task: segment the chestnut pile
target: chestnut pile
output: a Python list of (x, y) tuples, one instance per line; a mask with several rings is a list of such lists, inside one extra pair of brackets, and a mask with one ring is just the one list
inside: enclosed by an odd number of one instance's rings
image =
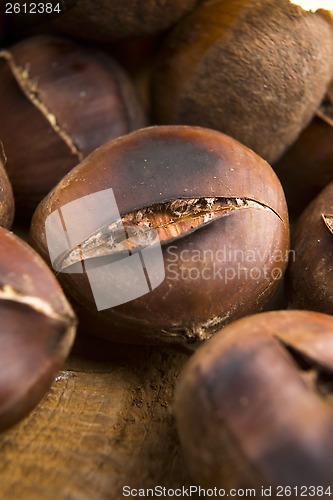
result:
[[(78, 324), (78, 336), (88, 334), (111, 342), (184, 348), (191, 358), (178, 382), (175, 398), (175, 420), (192, 481), (207, 488), (263, 488), (281, 488), (286, 496), (297, 497), (300, 488), (314, 488), (312, 497), (325, 497), (333, 484), (333, 415), (333, 3), (298, 0), (191, 0), (156, 2), (78, 0), (48, 3), (50, 9), (31, 19), (26, 2), (0, 12), (0, 253), (0, 430), (8, 429), (32, 410), (47, 391), (72, 346)], [(16, 233), (26, 235), (26, 243)]]

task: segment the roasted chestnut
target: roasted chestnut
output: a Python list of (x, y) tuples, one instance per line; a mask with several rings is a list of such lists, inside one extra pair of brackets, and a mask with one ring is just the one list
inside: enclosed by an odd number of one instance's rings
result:
[[(311, 119), (323, 98), (333, 74), (333, 22), (321, 9), (318, 14), (307, 10), (296, 4), (306, 4), (301, 0), (258, 0), (216, 0), (203, 2), (177, 26), (166, 41), (158, 57), (153, 81), (152, 108), (157, 122), (164, 124), (184, 124), (205, 126), (227, 133), (255, 151), (270, 163), (276, 161), (295, 140)], [(316, 2), (316, 8), (320, 8), (321, 2)]]
[(301, 134), (294, 144), (290, 147), (277, 164), (273, 166), (283, 186), (286, 196), (290, 216), (295, 220), (312, 200), (317, 196), (324, 187), (333, 181), (333, 82), (332, 82), (326, 96), (312, 121), (309, 125)]
[(26, 39), (5, 50), (0, 53), (0, 106), (5, 119), (0, 122), (0, 132), (8, 159), (6, 167), (13, 186), (17, 210), (22, 217), (31, 214), (38, 203), (67, 172), (98, 146), (110, 139), (117, 137), (142, 126), (145, 121), (143, 112), (128, 78), (118, 66), (106, 55), (96, 50), (78, 45), (73, 42), (53, 37), (40, 36)]
[(303, 213), (298, 221), (294, 231), (292, 244), (293, 250), (293, 257), (290, 261), (290, 266), (288, 271), (287, 288), (290, 305), (295, 308), (310, 309), (321, 312), (333, 314), (333, 187), (333, 183), (330, 183), (311, 203)]
[(219, 132), (197, 127), (170, 126), (146, 128), (110, 142), (96, 150), (68, 174), (37, 208), (32, 221), (30, 240), (35, 249), (52, 264), (66, 290), (84, 309), (84, 325), (94, 320), (96, 324), (89, 329), (98, 335), (127, 342), (193, 342), (207, 338), (220, 327), (237, 318), (261, 309), (274, 292), (284, 271), (288, 255), (288, 219), (284, 195), (280, 183), (270, 166), (254, 153), (233, 139)]
[(0, 225), (6, 228), (10, 228), (12, 224), (14, 216), (14, 200), (13, 195), (12, 188), (10, 183), (6, 172), (4, 166), (6, 159), (4, 155), (1, 151), (1, 142), (0, 144)]
[(0, 430), (9, 427), (25, 416), (37, 404), (49, 387), (54, 377), (67, 355), (74, 339), (76, 322), (74, 314), (54, 276), (40, 256), (27, 244), (10, 232), (0, 227), (0, 392)]
[(264, 496), (262, 488), (266, 488), (266, 496), (299, 498), (302, 492), (317, 498), (324, 497), (332, 483), (333, 459), (333, 425), (332, 402), (333, 372), (333, 317), (306, 311), (275, 311), (254, 315), (235, 322), (219, 332), (195, 353), (184, 370), (176, 389), (175, 413), (181, 441), (192, 478), (199, 484), (208, 487), (220, 487), (226, 489), (251, 487), (256, 489), (256, 497)]
[(77, 0), (74, 5), (55, 20), (53, 24), (60, 30), (76, 37), (102, 42), (109, 42), (115, 39), (154, 34), (166, 30), (175, 24), (183, 16), (194, 8), (199, 0), (184, 0), (144, 1), (138, 2), (134, 0), (99, 0), (97, 8), (95, 0)]

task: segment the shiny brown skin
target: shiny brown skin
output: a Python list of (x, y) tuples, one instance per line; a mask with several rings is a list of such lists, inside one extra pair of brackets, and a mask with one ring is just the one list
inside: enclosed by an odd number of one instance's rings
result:
[(330, 183), (312, 202), (303, 213), (296, 226), (291, 244), (296, 256), (290, 260), (286, 285), (290, 304), (293, 308), (312, 309), (321, 312), (333, 314), (333, 240), (332, 227), (326, 224), (323, 216), (333, 217), (333, 183)]
[(304, 131), (298, 139), (285, 154), (274, 168), (281, 181), (285, 191), (290, 215), (293, 219), (297, 218), (315, 196), (319, 194), (322, 189), (333, 180), (333, 128), (319, 117), (315, 117), (311, 123)]
[(0, 430), (10, 427), (29, 413), (40, 400), (48, 389), (56, 373), (66, 358), (74, 339), (76, 322), (74, 314), (65, 297), (57, 281), (45, 263), (33, 249), (19, 238), (7, 230), (0, 228), (0, 314), (1, 318), (0, 329)]
[(6, 120), (1, 120), (0, 131), (8, 159), (6, 167), (13, 186), (18, 211), (21, 216), (32, 214), (38, 203), (57, 183), (67, 172), (98, 146), (109, 140), (141, 127), (145, 122), (144, 114), (129, 79), (116, 63), (106, 55), (96, 50), (87, 48), (61, 38), (41, 36), (23, 40), (0, 54), (0, 105)]
[(176, 393), (175, 411), (178, 429), (188, 466), (194, 481), (203, 486), (227, 488), (273, 486), (331, 486), (333, 465), (333, 419), (332, 408), (333, 352), (333, 318), (327, 315), (305, 311), (275, 311), (251, 316), (235, 322), (219, 332), (195, 353), (180, 378)]
[(165, 30), (176, 24), (182, 16), (191, 11), (199, 0), (166, 0), (162, 2), (155, 0), (138, 1), (134, 0), (99, 0), (97, 9), (95, 0), (77, 0), (74, 6), (65, 13), (57, 18), (53, 23), (58, 29), (73, 36), (100, 42), (109, 42), (115, 39), (155, 34)]
[(331, 85), (331, 90), (325, 99), (317, 114), (309, 125), (301, 134), (294, 144), (290, 147), (277, 164), (276, 163), (273, 167), (281, 181), (286, 195), (290, 217), (295, 220), (306, 207), (320, 192), (323, 188), (333, 181), (333, 85)]
[[(164, 282), (145, 296), (124, 304), (98, 313), (85, 274), (58, 274), (59, 279), (66, 289), (84, 309), (84, 326), (92, 321), (91, 331), (100, 336), (127, 342), (193, 342), (207, 338), (223, 324), (262, 308), (278, 285), (277, 275), (282, 275), (286, 265), (285, 257), (289, 241), (287, 210), (281, 185), (270, 166), (255, 154), (234, 140), (218, 132), (197, 127), (148, 127), (111, 142), (99, 148), (68, 174), (39, 206), (34, 214), (30, 234), (30, 242), (45, 259), (49, 260), (45, 231), (45, 220), (55, 209), (82, 196), (112, 187), (121, 215), (171, 200), (184, 200), (209, 197), (233, 199), (255, 200), (254, 206), (236, 207), (225, 211), (221, 217), (191, 232), (179, 234), (174, 240), (163, 240), (162, 246), (166, 275)], [(242, 252), (242, 258), (232, 253), (231, 259), (222, 255), (216, 260), (217, 251), (223, 249)], [(215, 265), (222, 273), (211, 280), (203, 277), (205, 267), (212, 274)], [(263, 256), (255, 262), (245, 261), (251, 251), (262, 252)], [(267, 273), (256, 274), (255, 279), (250, 278), (251, 269), (257, 266), (260, 270), (267, 265)], [(235, 279), (225, 280), (225, 269), (230, 267), (236, 274)], [(276, 250), (284, 256), (278, 263), (271, 258)], [(192, 262), (192, 251), (196, 251), (201, 262)], [(189, 279), (190, 271), (191, 267), (199, 279)], [(238, 266), (247, 269), (247, 276), (244, 271), (237, 274)], [(213, 256), (208, 258), (204, 251), (211, 251)], [(186, 270), (182, 276), (181, 266)]]
[(235, 138), (259, 154), (270, 163), (275, 162), (308, 124), (324, 96), (333, 73), (333, 34), (332, 23), (323, 15), (307, 12), (285, 0), (258, 0), (219, 0), (204, 2), (175, 28), (163, 46), (157, 61), (153, 80), (152, 107), (157, 123), (199, 125), (219, 130)]
[[(11, 185), (4, 167), (4, 163), (0, 157), (0, 226), (4, 227), (9, 229), (12, 224), (14, 216), (14, 201), (12, 189)], [(1, 142), (0, 147), (1, 149)]]

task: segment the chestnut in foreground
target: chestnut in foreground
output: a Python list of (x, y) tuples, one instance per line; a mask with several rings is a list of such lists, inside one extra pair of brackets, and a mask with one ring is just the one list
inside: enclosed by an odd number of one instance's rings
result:
[(76, 322), (75, 317), (56, 279), (45, 263), (35, 251), (19, 238), (10, 232), (0, 227), (0, 390), (0, 430), (10, 427), (29, 413), (40, 400), (49, 387), (57, 371), (61, 366), (67, 355), (74, 339)]
[[(288, 0), (228, 0), (204, 1), (173, 30), (162, 48), (157, 61), (153, 82), (152, 107), (157, 122), (163, 124), (183, 124), (204, 126), (219, 130), (237, 139), (271, 163), (277, 160), (294, 141), (309, 122), (322, 101), (333, 74), (333, 24), (324, 11), (310, 12)], [(317, 1), (316, 8), (321, 7)]]
[(123, 71), (111, 58), (95, 49), (84, 47), (65, 39), (45, 36), (37, 36), (21, 41), (0, 53), (0, 105), (4, 118), (0, 124), (0, 133), (8, 160), (6, 168), (14, 190), (17, 211), (21, 217), (31, 215), (36, 206), (67, 172), (98, 146), (109, 140), (141, 127), (145, 122), (144, 115), (131, 83)]
[[(7, 228), (10, 228), (12, 224), (14, 216), (14, 200), (13, 195), (12, 188), (10, 183), (6, 172), (4, 166), (5, 158), (3, 161), (0, 154), (0, 226)], [(1, 142), (0, 147), (1, 149)]]
[(320, 497), (320, 489), (332, 486), (333, 457), (333, 418), (332, 409), (333, 359), (333, 318), (327, 315), (305, 311), (278, 311), (259, 314), (239, 320), (219, 332), (195, 353), (182, 373), (176, 392), (175, 411), (180, 438), (192, 478), (200, 485), (228, 488), (247, 487), (256, 487), (258, 497), (261, 486), (274, 486), (273, 497), (277, 487), (318, 487), (316, 499)]
[[(205, 339), (222, 326), (244, 315), (260, 310), (275, 291), (286, 267), (289, 239), (287, 209), (281, 185), (271, 167), (254, 153), (233, 139), (218, 132), (198, 127), (170, 126), (142, 129), (110, 142), (96, 150), (66, 176), (38, 207), (33, 218), (30, 234), (31, 244), (55, 269), (64, 288), (82, 307), (85, 325), (93, 322), (89, 329), (95, 334), (125, 342), (192, 342)], [(115, 209), (109, 210), (105, 198), (111, 189), (119, 211), (119, 220), (115, 219)], [(134, 269), (135, 259), (141, 260)], [(162, 251), (159, 255), (158, 238)]]
[(333, 314), (333, 201), (333, 183), (330, 183), (312, 202), (303, 213), (298, 221), (294, 232), (292, 246), (296, 255), (291, 259), (286, 282), (290, 305), (295, 308), (310, 309), (324, 313)]
[(294, 144), (290, 147), (277, 164), (273, 166), (283, 186), (286, 195), (289, 213), (292, 218), (296, 219), (306, 207), (320, 192), (327, 185), (333, 181), (333, 81), (325, 98), (312, 121), (309, 125), (302, 133)]
[(74, 36), (100, 42), (109, 42), (118, 38), (137, 37), (158, 33), (167, 29), (174, 25), (182, 16), (191, 11), (199, 0), (163, 0), (163, 2), (156, 1), (116, 0), (98, 0), (98, 7), (95, 0), (77, 0), (74, 5), (52, 23), (60, 30)]

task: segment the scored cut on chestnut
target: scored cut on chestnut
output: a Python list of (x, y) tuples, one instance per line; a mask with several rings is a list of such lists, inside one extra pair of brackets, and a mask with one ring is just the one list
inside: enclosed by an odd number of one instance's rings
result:
[(297, 222), (293, 235), (292, 244), (294, 255), (290, 262), (286, 282), (286, 288), (290, 305), (292, 308), (310, 309), (324, 313), (333, 314), (333, 269), (332, 265), (333, 259), (333, 181), (315, 198), (305, 210)]
[(130, 80), (120, 67), (107, 55), (93, 48), (84, 47), (66, 39), (44, 36), (37, 36), (20, 41), (7, 49), (0, 52), (0, 106), (6, 119), (1, 121), (0, 132), (8, 159), (6, 168), (14, 190), (17, 210), (21, 217), (31, 215), (36, 206), (67, 172), (98, 146), (109, 140), (141, 127), (145, 124), (145, 117)]
[(8, 229), (11, 227), (14, 217), (14, 200), (12, 188), (5, 169), (3, 165), (6, 163), (6, 159), (0, 140), (0, 226), (4, 227)]
[(57, 371), (61, 366), (68, 354), (74, 339), (76, 328), (75, 316), (55, 277), (43, 260), (30, 246), (12, 233), (0, 227), (0, 360), (0, 431), (13, 425), (29, 413), (40, 400), (50, 386)]
[[(74, 168), (42, 202), (34, 214), (30, 234), (31, 244), (55, 269), (64, 288), (81, 307), (80, 315), (93, 334), (127, 342), (193, 342), (206, 339), (220, 327), (237, 318), (261, 309), (275, 291), (286, 267), (289, 241), (288, 215), (284, 195), (278, 179), (269, 165), (257, 155), (233, 139), (219, 132), (198, 127), (168, 126), (146, 128), (110, 142), (99, 148)], [(109, 196), (109, 189), (119, 210), (119, 218), (108, 211), (104, 196)], [(50, 242), (57, 252), (50, 256)], [(102, 308), (96, 307), (97, 299), (103, 303)], [(135, 258), (142, 260), (134, 267)]]
[(293, 142), (310, 121), (323, 98), (333, 74), (333, 20), (323, 11), (311, 12), (289, 0), (258, 0), (218, 0), (203, 2), (174, 29), (166, 40), (157, 58), (152, 87), (152, 110), (157, 123), (199, 125), (219, 130), (237, 139), (271, 163), (276, 161)]
[(328, 315), (306, 311), (274, 311), (244, 318), (228, 326), (219, 332), (196, 352), (185, 368), (176, 387), (175, 410), (177, 425), (186, 460), (192, 477), (199, 485), (210, 487), (237, 488), (271, 486), (277, 491), (277, 486), (326, 488), (332, 485), (333, 455), (333, 417), (332, 413), (333, 351), (333, 318)]

